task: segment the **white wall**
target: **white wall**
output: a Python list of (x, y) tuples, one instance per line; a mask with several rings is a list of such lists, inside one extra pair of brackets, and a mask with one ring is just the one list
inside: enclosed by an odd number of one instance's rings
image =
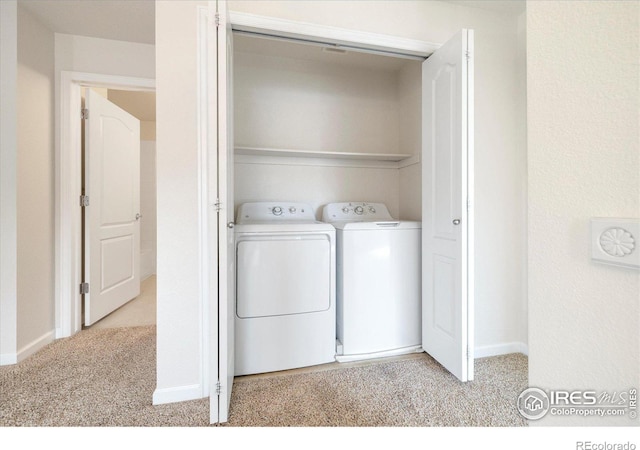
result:
[(54, 34), (23, 8), (18, 7), (18, 133), (17, 184), (17, 262), (18, 326), (17, 331), (19, 359), (37, 350), (54, 339), (54, 153)]
[(155, 49), (153, 45), (104, 39), (56, 33), (55, 37), (56, 65), (56, 73), (62, 70), (144, 78), (155, 78)]
[(398, 217), (399, 180), (398, 169), (383, 169), (273, 164), (247, 164), (235, 163), (235, 194), (236, 205), (252, 201), (278, 201), (309, 202), (320, 220), (322, 216), (322, 207), (330, 202), (353, 201), (381, 202), (387, 205), (392, 216)]
[[(638, 61), (640, 37), (640, 4), (636, 2), (612, 2), (553, 1), (549, 2), (529, 2), (527, 6), (527, 40), (529, 184), (529, 292), (530, 384), (544, 389), (563, 390), (584, 389), (612, 392), (637, 388), (640, 382), (640, 273), (636, 270), (599, 265), (590, 261), (589, 219), (593, 217), (640, 217), (640, 162), (639, 97), (640, 77)], [(638, 420), (621, 417), (586, 418), (574, 416), (557, 417), (548, 415), (536, 424), (547, 425), (638, 425)]]
[(234, 57), (234, 113), (235, 145), (242, 146), (344, 152), (397, 153), (399, 144), (399, 127), (396, 73), (392, 71), (376, 71), (336, 64), (293, 58), (235, 52)]
[(0, 1), (0, 365), (17, 363), (17, 236), (17, 216), (16, 207), (17, 189), (16, 170), (17, 148), (17, 4), (14, 0)]
[[(400, 72), (398, 88), (400, 103), (400, 115), (402, 119), (400, 123), (400, 153), (418, 155), (422, 152), (422, 65), (413, 63), (404, 65)], [(422, 221), (421, 186), (421, 163), (407, 166), (399, 169), (399, 212), (398, 217), (405, 220)]]
[(149, 140), (142, 140), (140, 147), (140, 205), (142, 218), (140, 228), (141, 278), (144, 279), (156, 273), (156, 230), (157, 226), (156, 213), (156, 142)]
[(169, 1), (156, 3), (156, 71), (157, 93), (156, 99), (157, 145), (157, 235), (158, 239), (157, 280), (157, 387), (154, 393), (154, 404), (203, 397), (208, 383), (202, 363), (207, 335), (203, 328), (206, 312), (200, 308), (200, 269), (202, 245), (199, 239), (198, 152), (197, 91), (197, 6), (206, 7), (207, 2)]

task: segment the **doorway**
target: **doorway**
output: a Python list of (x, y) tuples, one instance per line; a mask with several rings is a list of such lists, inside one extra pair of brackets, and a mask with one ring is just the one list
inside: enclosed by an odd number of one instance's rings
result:
[(59, 129), (59, 140), (57, 149), (56, 198), (56, 293), (56, 338), (68, 337), (82, 330), (82, 295), (81, 286), (84, 280), (82, 259), (83, 255), (81, 192), (82, 194), (82, 129), (80, 120), (82, 107), (82, 87), (90, 87), (110, 90), (155, 92), (155, 79), (125, 77), (90, 73), (62, 71), (60, 75), (60, 101), (61, 109)]
[[(83, 296), (82, 308), (83, 328), (97, 329), (152, 325), (156, 325), (156, 198), (155, 149), (155, 91), (135, 91), (86, 86), (82, 88), (83, 111), (88, 111), (86, 101), (88, 90), (130, 115), (139, 121), (139, 170), (136, 176), (139, 181), (139, 206), (136, 210), (136, 226), (140, 227), (137, 236), (139, 243), (139, 253), (135, 259), (139, 262), (134, 280), (139, 293), (133, 298), (121, 293), (119, 301), (125, 303), (115, 309), (109, 308), (104, 316), (88, 320), (88, 305), (102, 299), (89, 299), (90, 294), (101, 288), (96, 286)], [(87, 226), (91, 227), (87, 220), (87, 208), (83, 208), (82, 225), (83, 235), (82, 246), (84, 282), (88, 282), (91, 277), (87, 260), (91, 260), (91, 248), (87, 234), (92, 235), (94, 230), (86, 234)], [(86, 143), (88, 127), (87, 120), (91, 120), (93, 114), (85, 112), (82, 122), (82, 150), (83, 162), (82, 179), (83, 195), (87, 197), (87, 187), (91, 184), (87, 178), (88, 168)], [(102, 168), (102, 163), (98, 165), (102, 177), (109, 176), (116, 178), (115, 183), (120, 184), (119, 173), (109, 173)], [(112, 183), (102, 181), (105, 186)]]

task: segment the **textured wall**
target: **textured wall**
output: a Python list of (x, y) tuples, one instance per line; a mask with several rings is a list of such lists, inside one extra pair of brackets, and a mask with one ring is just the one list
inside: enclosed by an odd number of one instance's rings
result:
[[(589, 221), (591, 217), (640, 217), (639, 72), (639, 2), (605, 2), (557, 1), (553, 2), (527, 2), (528, 143), (529, 187), (529, 303), (530, 385), (548, 389), (588, 389), (614, 391), (640, 386), (639, 319), (640, 275), (638, 271), (594, 264), (590, 260)], [(548, 417), (537, 423), (571, 425), (595, 424), (620, 425), (639, 424), (626, 417), (612, 418)]]

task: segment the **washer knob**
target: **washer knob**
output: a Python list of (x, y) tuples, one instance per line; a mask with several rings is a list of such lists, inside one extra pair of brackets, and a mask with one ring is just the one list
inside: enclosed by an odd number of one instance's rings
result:
[(278, 206), (272, 208), (272, 213), (277, 216), (279, 216), (283, 214), (283, 210), (282, 207)]
[(289, 211), (291, 214), (295, 214), (296, 213), (296, 209), (295, 207), (291, 207), (290, 206)]
[(349, 208), (345, 206), (345, 207), (342, 208), (342, 212), (345, 214), (348, 214), (349, 212)]
[(369, 212), (371, 213), (375, 213), (376, 211), (374, 207), (369, 206)]
[(359, 215), (362, 215), (364, 212), (364, 208), (361, 206), (357, 206), (354, 208), (354, 212)]

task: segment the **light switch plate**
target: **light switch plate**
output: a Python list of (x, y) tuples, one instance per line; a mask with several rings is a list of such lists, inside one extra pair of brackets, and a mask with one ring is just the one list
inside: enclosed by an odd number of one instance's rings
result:
[(592, 261), (612, 265), (630, 268), (640, 269), (640, 219), (618, 218), (591, 218), (591, 255)]

